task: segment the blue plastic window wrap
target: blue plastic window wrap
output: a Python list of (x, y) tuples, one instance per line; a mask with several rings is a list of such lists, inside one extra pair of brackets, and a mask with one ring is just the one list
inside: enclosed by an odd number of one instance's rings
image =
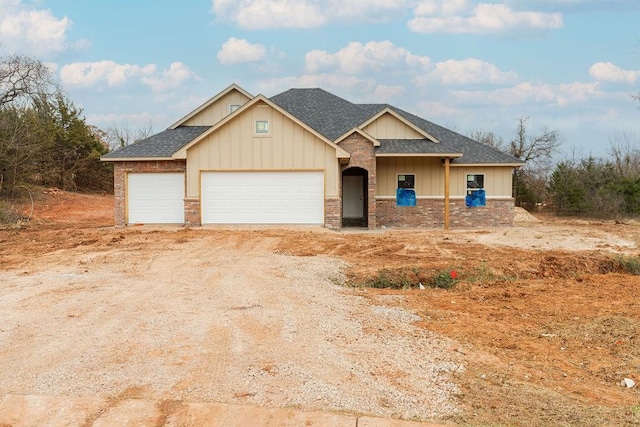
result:
[(416, 206), (416, 197), (414, 189), (408, 189), (398, 188), (396, 191), (397, 206)]

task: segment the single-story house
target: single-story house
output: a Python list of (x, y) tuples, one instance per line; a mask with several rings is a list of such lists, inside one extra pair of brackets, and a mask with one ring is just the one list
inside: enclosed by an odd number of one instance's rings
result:
[(191, 225), (220, 224), (318, 224), (336, 230), (344, 226), (381, 227), (428, 227), (435, 228), (508, 226), (513, 224), (512, 173), (524, 163), (511, 156), (388, 104), (355, 104), (319, 88), (291, 89), (270, 98), (260, 95), (254, 96), (233, 84), (176, 122), (166, 130), (106, 155), (101, 160), (114, 163), (116, 225), (147, 223), (173, 223)]

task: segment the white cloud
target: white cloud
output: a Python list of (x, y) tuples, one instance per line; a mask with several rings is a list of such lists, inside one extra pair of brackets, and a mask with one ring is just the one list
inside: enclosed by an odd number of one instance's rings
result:
[(377, 100), (376, 102), (380, 103), (384, 103), (398, 98), (405, 93), (406, 89), (400, 85), (389, 86), (391, 85), (381, 85), (376, 86), (373, 93), (373, 97)]
[(89, 43), (84, 39), (77, 42), (68, 42), (67, 34), (73, 23), (68, 17), (58, 18), (49, 10), (34, 10), (23, 4), (18, 0), (5, 0), (0, 3), (0, 43), (3, 49), (12, 53), (24, 53), (45, 56), (55, 55), (70, 49), (77, 49), (86, 47)]
[(242, 28), (250, 30), (284, 28), (313, 28), (337, 21), (348, 23), (353, 19), (357, 19), (359, 23), (366, 22), (377, 22), (389, 20), (392, 15), (401, 16), (416, 0), (266, 0), (212, 0), (213, 6), (212, 10), (219, 20), (227, 22), (234, 22)]
[(130, 79), (152, 74), (156, 72), (157, 68), (155, 65), (147, 65), (143, 67), (137, 65), (123, 64), (105, 60), (97, 62), (84, 62), (74, 63), (63, 66), (60, 72), (60, 76), (63, 84), (72, 86), (83, 87), (87, 87), (96, 85), (105, 82), (111, 87), (120, 85), (125, 83)]
[(589, 72), (592, 77), (598, 81), (603, 82), (616, 82), (633, 84), (640, 80), (640, 71), (624, 70), (617, 66), (609, 62), (600, 62), (590, 66)]
[(178, 87), (189, 80), (197, 79), (196, 75), (180, 62), (174, 62), (169, 69), (158, 73), (157, 65), (151, 64), (143, 66), (127, 64), (119, 64), (113, 61), (100, 61), (98, 62), (86, 62), (74, 63), (63, 66), (60, 72), (61, 82), (66, 85), (78, 87), (86, 87), (99, 86), (105, 83), (108, 87), (113, 87), (137, 80), (148, 86), (155, 92), (161, 92)]
[(217, 57), (220, 63), (224, 65), (244, 63), (255, 62), (263, 60), (266, 55), (266, 48), (260, 44), (253, 44), (244, 39), (239, 39), (232, 37), (224, 43), (221, 49), (217, 54)]
[(213, 0), (213, 10), (218, 18), (222, 20), (230, 20), (237, 23), (241, 28), (250, 29), (299, 28), (310, 28), (319, 26), (325, 23), (326, 19), (319, 8), (307, 0), (246, 0), (242, 1), (234, 0)]
[(514, 72), (506, 72), (500, 71), (496, 65), (473, 58), (469, 58), (461, 61), (453, 60), (449, 60), (437, 63), (434, 70), (430, 73), (424, 76), (416, 78), (423, 83), (433, 80), (437, 81), (444, 85), (458, 85), (486, 83), (495, 84), (513, 83), (518, 79), (518, 75)]
[(414, 55), (406, 49), (399, 47), (388, 41), (370, 42), (364, 44), (357, 42), (352, 42), (345, 48), (333, 54), (324, 51), (316, 50), (307, 53), (305, 57), (305, 67), (308, 72), (313, 73), (335, 70), (351, 75), (364, 73), (377, 72), (384, 70), (404, 70), (409, 67), (424, 71), (430, 68), (431, 62), (428, 57)]
[(529, 82), (523, 82), (510, 88), (502, 88), (491, 91), (452, 91), (457, 101), (463, 103), (472, 103), (482, 105), (507, 106), (520, 105), (530, 103), (564, 106), (602, 97), (604, 94), (600, 89), (598, 83), (584, 83), (580, 82), (566, 83), (557, 85), (541, 84), (533, 84)]
[(412, 31), (420, 33), (488, 34), (519, 31), (540, 31), (563, 28), (563, 21), (560, 13), (548, 13), (529, 11), (517, 11), (505, 4), (495, 3), (479, 3), (468, 0), (422, 0), (414, 10), (415, 17), (409, 21), (408, 26)]
[(191, 80), (197, 80), (198, 78), (196, 74), (190, 70), (187, 66), (180, 62), (173, 62), (168, 70), (163, 71), (161, 75), (153, 75), (142, 77), (141, 82), (149, 86), (154, 92), (163, 92), (180, 87), (185, 83)]

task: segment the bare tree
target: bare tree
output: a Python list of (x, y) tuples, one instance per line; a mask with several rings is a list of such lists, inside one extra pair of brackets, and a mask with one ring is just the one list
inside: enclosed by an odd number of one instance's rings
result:
[(469, 137), (485, 145), (504, 151), (505, 147), (504, 139), (493, 132), (481, 130), (478, 130), (471, 133)]
[(20, 98), (34, 96), (38, 94), (47, 92), (53, 85), (53, 79), (51, 71), (40, 60), (25, 56), (17, 55), (0, 57), (0, 107), (11, 103)]
[(546, 195), (546, 184), (553, 165), (553, 155), (558, 153), (561, 142), (559, 134), (556, 130), (551, 130), (545, 126), (541, 128), (539, 134), (529, 135), (527, 128), (528, 117), (519, 117), (515, 138), (510, 141), (507, 152), (521, 161), (525, 161), (526, 165), (515, 170), (513, 176), (513, 190), (517, 205), (530, 207), (540, 202), (544, 202)]
[(640, 175), (640, 137), (629, 131), (623, 131), (614, 136), (610, 141), (609, 153), (612, 158), (615, 165), (617, 174), (621, 177), (628, 177)]
[(516, 137), (510, 141), (508, 152), (515, 157), (523, 161), (536, 166), (550, 166), (552, 162), (552, 156), (558, 152), (561, 144), (559, 133), (544, 126), (541, 129), (539, 134), (535, 135), (528, 135), (527, 126), (528, 117), (519, 117), (516, 133)]
[(114, 124), (108, 128), (106, 132), (108, 136), (109, 145), (112, 150), (115, 149), (124, 147), (148, 137), (153, 133), (153, 127), (150, 121), (149, 121), (137, 128), (133, 129), (127, 125), (120, 125)]

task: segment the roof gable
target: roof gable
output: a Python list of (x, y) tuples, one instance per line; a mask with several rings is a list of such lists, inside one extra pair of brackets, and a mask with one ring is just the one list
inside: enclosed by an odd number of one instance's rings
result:
[(298, 125), (315, 135), (327, 144), (333, 147), (336, 151), (336, 158), (349, 158), (350, 154), (334, 142), (318, 132), (307, 124), (262, 95), (258, 95), (235, 111), (199, 135), (187, 144), (182, 147), (173, 154), (173, 159), (184, 159), (187, 155), (187, 150), (202, 141), (208, 136), (229, 122), (242, 115), (256, 105), (262, 103), (271, 107), (291, 120)]
[(229, 108), (229, 104), (238, 105), (242, 105), (254, 97), (237, 85), (232, 84), (225, 89), (205, 102), (169, 127), (170, 129), (174, 129), (180, 126), (186, 125), (190, 126), (199, 125), (205, 125), (209, 126), (213, 125), (230, 113)]
[[(391, 108), (387, 106), (373, 116), (365, 122), (360, 125), (360, 128), (380, 139), (388, 139), (396, 137), (406, 139), (420, 139), (424, 138), (438, 144), (440, 141), (426, 131), (415, 124), (409, 121)], [(387, 122), (382, 126), (382, 130), (375, 126), (381, 122)], [(406, 134), (415, 134), (412, 138), (407, 137)], [(410, 128), (411, 132), (407, 132), (406, 128)], [(401, 135), (395, 135), (395, 133), (401, 133)], [(389, 129), (390, 126), (394, 129)]]

